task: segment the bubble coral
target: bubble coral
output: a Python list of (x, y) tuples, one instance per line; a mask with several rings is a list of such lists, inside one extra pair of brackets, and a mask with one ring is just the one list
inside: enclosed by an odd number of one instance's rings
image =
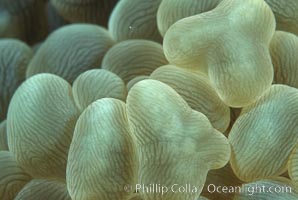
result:
[(198, 14), (209, 11), (215, 8), (222, 0), (189, 0), (185, 1), (177, 0), (162, 0), (162, 1), (158, 9), (157, 16), (157, 21), (158, 29), (162, 36), (164, 36), (169, 27), (176, 22), (181, 19)]
[(213, 127), (205, 115), (191, 109), (183, 99), (169, 86), (159, 81), (149, 79), (141, 81), (134, 85), (128, 93), (127, 102), (127, 109), (130, 126), (136, 142), (139, 161), (138, 175), (139, 179), (137, 183), (147, 185), (154, 183), (159, 183), (168, 186), (178, 183), (181, 185), (189, 184), (199, 189), (194, 193), (179, 193), (169, 192), (163, 195), (152, 193), (141, 193), (142, 197), (147, 200), (156, 200), (160, 199), (167, 200), (185, 199), (185, 200), (198, 198), (205, 181), (206, 175), (209, 170), (223, 167), (229, 159), (230, 155), (230, 148), (227, 139)]
[(35, 179), (27, 183), (17, 195), (14, 200), (71, 200), (66, 187), (66, 184), (55, 180)]
[(126, 87), (123, 81), (118, 76), (111, 72), (103, 69), (92, 69), (94, 70), (89, 70), (85, 72), (78, 76), (78, 78), (74, 81), (72, 89), (74, 98), (77, 106), (82, 111), (90, 104), (95, 101), (99, 99), (108, 97), (117, 99), (125, 101), (127, 92)]
[(29, 64), (26, 76), (30, 77), (35, 74), (44, 72), (58, 75), (72, 83), (77, 76), (83, 72), (89, 69), (95, 68), (101, 65), (102, 59), (105, 54), (114, 43), (107, 30), (99, 26), (87, 24), (74, 24), (65, 26), (53, 32), (40, 47)]
[(75, 128), (73, 139), (70, 147), (67, 168), (67, 186), (72, 200), (110, 199), (120, 200), (129, 198), (130, 194), (124, 191), (123, 186), (135, 184), (136, 157), (133, 139), (131, 134), (126, 112), (126, 108), (125, 103), (119, 100), (110, 98), (105, 98), (96, 101), (86, 108), (79, 118)]
[(0, 151), (0, 199), (3, 200), (13, 200), (17, 194), (23, 187), (25, 184), (31, 180), (30, 174), (29, 176), (16, 161), (14, 156), (13, 153), (6, 151)]
[(39, 74), (28, 79), (17, 89), (11, 101), (9, 108), (7, 122), (7, 134), (9, 150), (14, 153), (18, 162), (24, 169), (28, 173), (35, 178), (48, 178), (65, 179), (66, 164), (69, 146), (71, 141), (75, 124), (79, 114), (78, 110), (73, 99), (71, 86), (64, 80), (56, 75), (48, 74)]
[(32, 57), (33, 53), (29, 46), (22, 42), (18, 40), (12, 39), (0, 39), (0, 98), (0, 122), (6, 118), (8, 106), (11, 98), (17, 88), (25, 79), (26, 70), (29, 62)]
[(143, 75), (149, 75), (157, 68), (168, 63), (164, 55), (163, 50), (161, 45), (155, 42), (147, 40), (126, 40), (115, 45), (108, 51), (104, 57), (102, 64), (102, 68), (110, 71), (116, 74), (121, 78), (127, 83), (132, 79), (138, 76)]
[(162, 0), (140, 0), (136, 1), (128, 0), (121, 0), (116, 6), (113, 11), (110, 17), (109, 22), (108, 28), (113, 38), (117, 41), (121, 41), (129, 39), (143, 39), (152, 40), (157, 42), (161, 42), (162, 38), (158, 30), (157, 26), (157, 22), (156, 18), (157, 10)]
[(230, 119), (230, 110), (228, 106), (223, 103), (212, 86), (208, 78), (205, 74), (201, 73), (197, 73), (171, 65), (168, 65), (157, 68), (151, 75), (150, 78), (156, 80), (163, 82), (172, 87), (188, 104), (191, 108), (202, 113), (207, 116), (213, 127), (222, 132), (226, 130), (229, 125)]
[(60, 15), (66, 20), (73, 23), (91, 23), (101, 25), (106, 27), (107, 25), (108, 19), (113, 8), (119, 0), (87, 0), (89, 1), (81, 0), (51, 0), (51, 4), (55, 7)]
[(298, 141), (298, 135), (296, 134), (298, 126), (297, 116), (298, 112), (298, 89), (283, 85), (273, 85), (258, 101), (242, 109), (241, 114), (235, 122), (229, 135), (229, 140), (231, 144), (232, 153), (230, 163), (237, 177), (246, 182), (279, 175), (285, 172), (287, 167), (287, 162), (290, 154)]
[(297, 70), (298, 62), (298, 38), (296, 35), (289, 33), (281, 31), (276, 31), (273, 38), (272, 39), (270, 45), (270, 53), (272, 58), (272, 62), (274, 67), (274, 82), (280, 84), (285, 84), (294, 87), (298, 88), (298, 79), (297, 81), (298, 73), (298, 68)]
[(298, 11), (297, 13), (298, 5), (298, 1), (294, 0), (265, 0), (265, 1), (271, 8), (275, 16), (276, 20), (277, 30), (280, 30), (294, 33), (294, 34), (298, 35)]
[(216, 8), (211, 11), (182, 19), (173, 24), (166, 33), (164, 39), (164, 52), (171, 65), (172, 63), (180, 67), (195, 68), (207, 72), (211, 82), (221, 98), (226, 104), (232, 107), (243, 107), (253, 102), (263, 94), (263, 92), (269, 88), (273, 79), (273, 69), (269, 52), (269, 44), (275, 29), (275, 22), (273, 13), (267, 4), (262, 0), (249, 0), (245, 1), (235, 0), (223, 0)]

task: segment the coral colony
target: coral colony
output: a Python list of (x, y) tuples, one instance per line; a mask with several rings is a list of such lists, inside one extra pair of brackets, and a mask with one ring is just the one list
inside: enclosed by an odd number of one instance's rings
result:
[(298, 0), (292, 0), (0, 0), (0, 200), (298, 200)]

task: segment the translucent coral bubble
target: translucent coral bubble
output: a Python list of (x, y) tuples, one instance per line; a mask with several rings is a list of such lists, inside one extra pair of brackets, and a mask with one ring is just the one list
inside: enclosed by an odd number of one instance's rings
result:
[(228, 105), (232, 107), (243, 107), (253, 102), (261, 96), (271, 85), (273, 78), (273, 69), (269, 52), (269, 43), (273, 35), (275, 28), (275, 21), (273, 13), (267, 4), (262, 0), (250, 0), (246, 1), (230, 0), (223, 0), (216, 8), (210, 11), (182, 19), (173, 24), (165, 34), (163, 46), (165, 54), (170, 63), (181, 67), (198, 69), (207, 73), (212, 84), (215, 88), (221, 99)]
[(32, 179), (30, 175), (24, 171), (24, 170), (17, 162), (13, 153), (12, 152), (4, 151), (0, 151), (0, 199), (5, 200), (13, 200), (19, 191)]
[(244, 107), (240, 115), (235, 122), (229, 135), (229, 139), (232, 149), (232, 154), (230, 162), (234, 171), (239, 178), (244, 181), (252, 181), (258, 179), (266, 178), (279, 175), (285, 172), (287, 167), (287, 162), (290, 154), (298, 141), (298, 137), (296, 133), (298, 126), (297, 116), (298, 112), (298, 89), (283, 85), (273, 85), (259, 100), (247, 107)]
[(1, 39), (0, 42), (0, 101), (0, 121), (5, 119), (6, 117), (9, 103), (15, 91), (19, 86), (25, 79), (27, 66), (31, 59), (33, 55), (33, 53), (29, 46), (22, 42), (18, 40), (12, 39)]
[(78, 107), (82, 111), (90, 104), (95, 101), (102, 98), (113, 98), (125, 101), (127, 92), (126, 87), (123, 81), (115, 74), (109, 71), (102, 69), (92, 69), (94, 70), (89, 70), (83, 73), (74, 81), (73, 88), (73, 92), (74, 98)]
[(218, 129), (219, 131), (224, 132), (227, 128), (229, 124), (230, 120), (230, 110), (228, 106), (224, 104), (217, 94), (215, 90), (212, 86), (206, 75), (202, 73), (197, 73), (171, 65), (167, 65), (161, 67), (157, 69), (151, 74), (150, 78), (153, 79), (158, 80), (170, 86), (180, 95), (181, 95), (191, 108), (206, 115), (212, 124), (214, 128)]
[(64, 182), (55, 180), (38, 179), (34, 179), (27, 183), (17, 195), (14, 200), (49, 200), (53, 199), (58, 200), (71, 200), (71, 199), (68, 193), (66, 185)]
[(69, 152), (67, 168), (67, 186), (72, 200), (109, 199), (125, 199), (129, 197), (130, 193), (124, 190), (124, 186), (135, 184), (137, 164), (136, 160), (135, 147), (128, 122), (125, 103), (119, 100), (110, 98), (104, 98), (96, 101), (87, 107), (78, 120)]
[(138, 76), (145, 75), (149, 75), (157, 68), (168, 63), (164, 55), (162, 47), (159, 43), (147, 40), (126, 40), (115, 45), (109, 50), (103, 59), (102, 68), (110, 71), (116, 74), (121, 78), (127, 83), (132, 79)]
[(120, 0), (87, 0), (89, 1), (83, 0), (51, 0), (51, 3), (62, 17), (67, 21), (74, 23), (91, 23), (101, 25), (107, 27), (109, 17), (114, 7), (118, 2)]
[(157, 20), (158, 28), (162, 36), (164, 36), (166, 32), (172, 24), (173, 24), (179, 20), (187, 17), (195, 15), (212, 10), (214, 8), (218, 5), (221, 0), (189, 0), (185, 1), (177, 0), (162, 0), (162, 1), (158, 9), (157, 16)]
[(26, 76), (29, 77), (39, 73), (52, 73), (62, 77), (71, 83), (82, 73), (86, 71), (100, 66), (104, 55), (114, 43), (107, 30), (99, 26), (87, 24), (71, 24), (73, 25), (68, 25), (54, 31), (42, 44), (29, 64)]
[(298, 8), (298, 1), (294, 0), (286, 0), (288, 1), (282, 0), (265, 0), (265, 1), (271, 8), (275, 16), (276, 20), (276, 25), (277, 30), (280, 30), (290, 32), (295, 34), (298, 35), (298, 16), (297, 12)]
[(298, 37), (294, 34), (281, 31), (276, 31), (271, 41), (270, 46), (270, 53), (272, 58), (272, 62), (274, 67), (274, 83), (281, 84), (285, 84), (294, 87), (298, 88), (298, 79), (297, 81), (298, 73), (298, 56), (297, 58), (298, 52)]
[(11, 101), (9, 108), (7, 122), (7, 133), (9, 150), (15, 154), (16, 159), (27, 172), (35, 178), (52, 178), (65, 179), (66, 164), (69, 146), (72, 138), (74, 128), (79, 112), (75, 104), (72, 94), (71, 86), (64, 80), (56, 75), (48, 74), (40, 74), (32, 77), (25, 81), (16, 91)]
[(128, 0), (121, 0), (117, 5), (110, 16), (108, 28), (113, 38), (117, 41), (121, 41), (129, 39), (143, 39), (152, 40), (157, 42), (161, 42), (162, 38), (158, 30), (157, 25), (156, 14), (157, 16), (157, 10), (162, 0), (140, 0), (136, 1)]
[(197, 191), (195, 192), (175, 193), (175, 185), (169, 193), (161, 195), (161, 193), (142, 193), (143, 197), (148, 200), (169, 199), (179, 199), (191, 200), (199, 197), (206, 178), (207, 172), (211, 169), (219, 168), (225, 165), (229, 159), (230, 155), (230, 148), (227, 139), (219, 132), (211, 126), (211, 124), (205, 115), (191, 109), (183, 99), (169, 86), (159, 81), (149, 79), (138, 82), (131, 89), (128, 94), (127, 103), (128, 118), (131, 126), (131, 129), (136, 141), (139, 158), (139, 179), (137, 183), (147, 185), (154, 183), (159, 183), (163, 185), (171, 187), (175, 184), (182, 185), (188, 184)]

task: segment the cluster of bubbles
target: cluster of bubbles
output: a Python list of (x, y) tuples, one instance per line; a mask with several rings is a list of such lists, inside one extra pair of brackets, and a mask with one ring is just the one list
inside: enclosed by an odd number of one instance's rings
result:
[[(298, 2), (293, 0), (89, 0), (1, 0), (0, 8), (0, 200), (206, 200), (227, 200), (274, 199), (293, 200), (298, 199), (298, 99)], [(189, 186), (184, 192), (169, 191), (162, 193), (157, 190), (148, 190), (153, 185), (169, 187), (174, 185)], [(246, 189), (257, 185), (265, 190), (250, 192)], [(137, 190), (136, 185), (147, 188), (147, 190)], [(215, 189), (210, 193), (210, 184)], [(193, 193), (190, 187), (197, 188)]]

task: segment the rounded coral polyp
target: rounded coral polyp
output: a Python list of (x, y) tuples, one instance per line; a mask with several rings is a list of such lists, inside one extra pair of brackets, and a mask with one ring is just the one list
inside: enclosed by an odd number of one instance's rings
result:
[(147, 186), (152, 183), (160, 183), (170, 188), (175, 184), (183, 185), (188, 184), (197, 188), (196, 193), (176, 193), (172, 190), (165, 194), (142, 192), (144, 199), (153, 200), (170, 199), (174, 200), (198, 198), (205, 181), (207, 173), (210, 169), (215, 169), (223, 167), (229, 159), (230, 155), (230, 146), (225, 136), (213, 128), (206, 116), (199, 112), (192, 110), (182, 98), (169, 86), (159, 81), (149, 79), (141, 81), (135, 84), (128, 93), (127, 104), (128, 119), (136, 142), (139, 161), (138, 176), (139, 178), (138, 183)]
[(177, 66), (198, 69), (207, 73), (212, 84), (215, 88), (222, 100), (228, 105), (232, 107), (243, 107), (255, 101), (270, 87), (273, 79), (273, 69), (268, 48), (275, 29), (275, 21), (273, 13), (267, 4), (262, 0), (250, 0), (246, 1), (232, 0), (223, 0), (217, 7), (209, 12), (207, 12), (182, 19), (173, 24), (166, 33), (164, 39), (164, 51), (167, 58), (171, 64), (176, 64)]
[(74, 128), (79, 112), (75, 104), (72, 94), (71, 86), (63, 79), (53, 74), (38, 74), (26, 80), (16, 91), (10, 103), (8, 112), (7, 123), (7, 134), (9, 150), (15, 154), (17, 162), (34, 178), (48, 178), (65, 179), (67, 159), (69, 146), (71, 142)]
[(298, 89), (284, 85), (273, 85), (258, 101), (248, 106), (243, 108), (240, 115), (235, 122), (229, 135), (229, 139), (232, 150), (232, 154), (230, 162), (235, 174), (242, 180), (247, 182), (280, 175), (286, 171), (288, 159), (291, 153), (298, 141), (298, 137), (297, 133), (298, 123), (297, 115), (298, 111)]
[(290, 33), (282, 31), (276, 31), (271, 41), (270, 46), (270, 52), (274, 69), (274, 83), (288, 85), (293, 87), (298, 88), (298, 79), (297, 81), (298, 73), (298, 56), (297, 58), (298, 52), (298, 39), (297, 35)]
[(39, 179), (33, 179), (22, 188), (22, 189), (17, 195), (14, 200), (38, 200), (47, 199), (66, 200), (71, 200), (67, 190), (66, 183), (62, 181), (53, 180)]
[(115, 74), (109, 71), (102, 69), (92, 69), (94, 70), (89, 70), (79, 75), (77, 79), (74, 82), (72, 89), (75, 101), (78, 108), (82, 111), (89, 105), (93, 102), (99, 99), (104, 98), (113, 98), (118, 99), (124, 101), (127, 94), (126, 87), (122, 79)]
[(11, 200), (15, 198), (15, 197), (18, 193), (32, 178), (22, 167), (17, 161), (14, 154), (12, 152), (4, 151), (0, 151), (0, 198), (4, 200)]
[(297, 35), (298, 35), (298, 16), (297, 12), (298, 8), (298, 1), (294, 0), (290, 0), (284, 1), (286, 0), (265, 0), (265, 2), (269, 5), (273, 12), (275, 16), (276, 20), (276, 29), (279, 30), (293, 33)]
[(114, 6), (117, 4), (118, 0), (63, 0), (50, 0), (51, 4), (54, 6), (57, 11), (66, 21), (74, 23), (89, 23), (101, 25), (107, 27), (109, 17), (112, 11)]
[(217, 94), (215, 90), (212, 86), (207, 76), (203, 73), (195, 72), (172, 65), (166, 65), (161, 67), (160, 67), (153, 72), (150, 77), (151, 79), (158, 80), (167, 84), (173, 88), (188, 104), (191, 108), (206, 115), (212, 124), (214, 128), (222, 132), (223, 132), (228, 128), (230, 121), (230, 111), (228, 106), (224, 104)]
[(104, 98), (94, 102), (86, 108), (79, 118), (75, 128), (73, 139), (70, 147), (68, 159), (67, 172), (67, 186), (72, 200), (110, 199), (127, 199), (131, 194), (123, 189), (125, 185), (134, 185), (137, 166), (135, 150), (135, 146), (128, 122), (125, 103), (119, 100), (111, 98)]
[(157, 16), (157, 21), (158, 29), (163, 37), (169, 28), (169, 27), (177, 21), (183, 18), (184, 18), (195, 15), (212, 10), (213, 9), (222, 1), (220, 0), (189, 0), (185, 1), (177, 0), (162, 0), (162, 1), (158, 9)]
[[(219, 200), (298, 200), (298, 0), (0, 0), (0, 200)], [(267, 191), (273, 189), (291, 189), (283, 192)]]
[(96, 25), (86, 24), (71, 24), (58, 29), (52, 33), (48, 37), (41, 45), (29, 64), (26, 74), (27, 78), (39, 73), (52, 73), (62, 77), (71, 83), (82, 73), (86, 71), (100, 66), (103, 58), (105, 54), (114, 43), (108, 31), (104, 28)]
[(127, 84), (131, 80), (138, 76), (149, 75), (157, 68), (168, 63), (163, 52), (162, 46), (159, 43), (147, 40), (139, 39), (134, 39), (130, 40), (126, 40), (118, 43), (111, 48), (106, 54), (103, 59), (102, 68), (110, 71), (116, 74)]
[(150, 40), (161, 43), (162, 42), (162, 38), (158, 30), (157, 25), (157, 21), (156, 17), (158, 8), (162, 0), (139, 0), (135, 1), (129, 0), (121, 0), (115, 7), (109, 19), (108, 27), (109, 31), (113, 38), (115, 40), (119, 42), (124, 40), (133, 39), (143, 39)]
[(29, 46), (22, 42), (18, 40), (14, 39), (1, 39), (0, 42), (0, 122), (6, 118), (8, 109), (9, 103), (13, 95), (16, 90), (25, 79), (26, 75), (27, 66), (33, 56), (33, 52)]

